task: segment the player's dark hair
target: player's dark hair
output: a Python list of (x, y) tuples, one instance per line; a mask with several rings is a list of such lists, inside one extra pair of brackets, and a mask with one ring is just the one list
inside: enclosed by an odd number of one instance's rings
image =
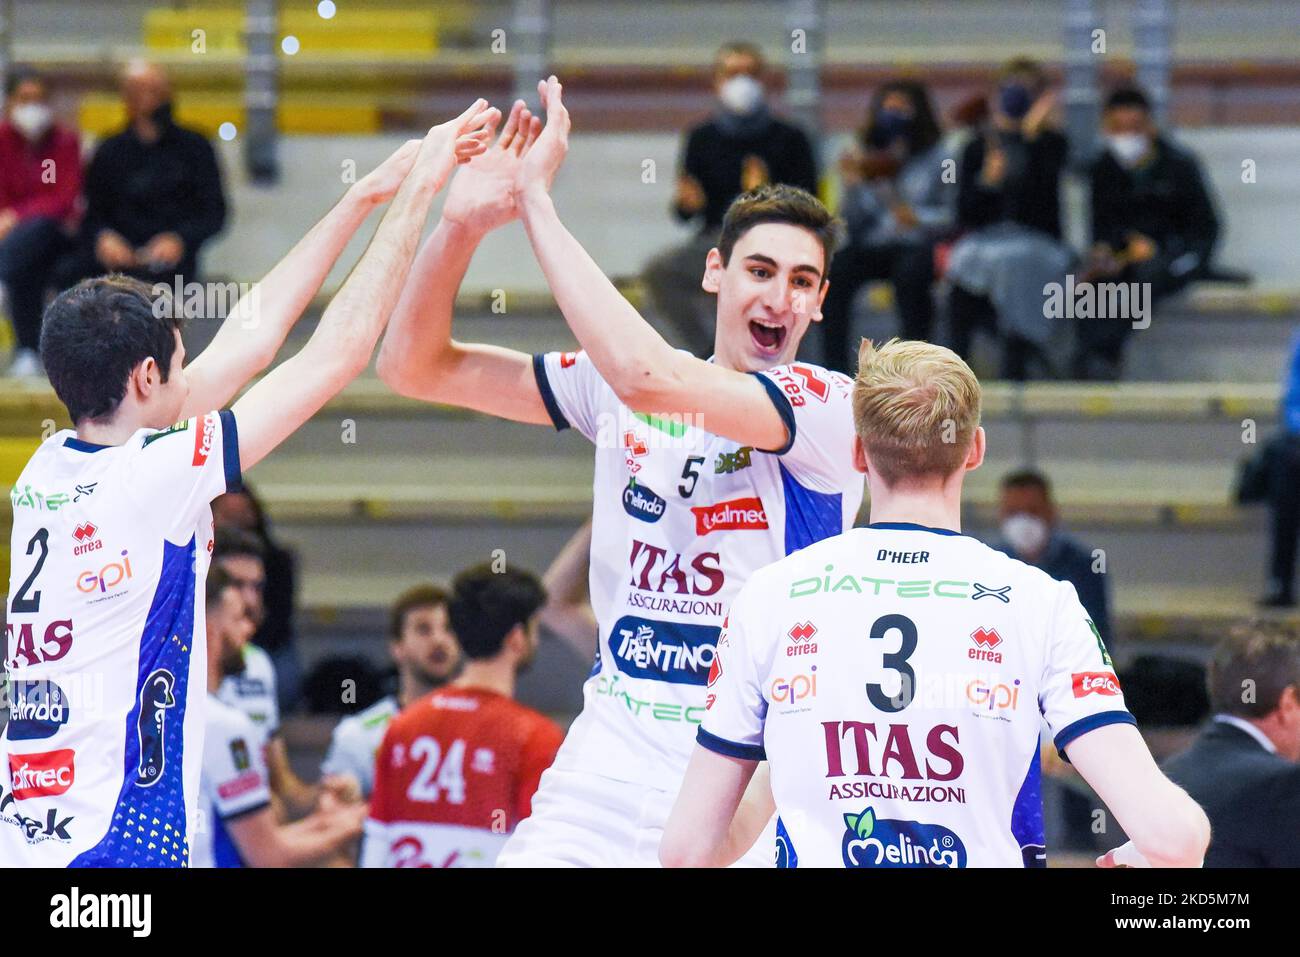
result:
[(177, 309), (155, 309), (156, 298), (146, 283), (116, 274), (84, 280), (58, 295), (44, 312), (40, 341), (41, 360), (57, 396), (67, 408), (74, 426), (85, 420), (100, 421), (111, 416), (123, 400), (131, 372), (149, 356), (156, 361), (163, 381), (167, 382), (176, 348), (175, 334), (182, 327)]
[(48, 93), (48, 84), (44, 75), (34, 67), (25, 64), (15, 66), (8, 75), (5, 83), (4, 92), (6, 97), (12, 96), (19, 86), (25, 83), (34, 82), (40, 85), (44, 93)]
[(239, 528), (227, 526), (216, 529), (212, 557), (214, 563), (229, 557), (253, 557), (265, 564), (266, 550), (264, 543), (256, 534)]
[(1266, 717), (1276, 709), (1286, 688), (1291, 687), (1300, 695), (1300, 624), (1283, 619), (1255, 619), (1235, 625), (1216, 647), (1207, 672), (1207, 689), (1214, 712), (1254, 719)]
[(715, 55), (714, 62), (715, 73), (720, 70), (726, 57), (730, 55), (741, 55), (750, 57), (755, 60), (760, 74), (765, 70), (766, 66), (765, 58), (760, 48), (753, 43), (745, 41), (729, 41), (721, 46)]
[(466, 657), (471, 660), (492, 658), (500, 653), (507, 635), (518, 625), (525, 625), (546, 602), (546, 591), (540, 580), (530, 572), (510, 569), (498, 573), (487, 563), (460, 572), (452, 582), (452, 593), (448, 608), (449, 621)]
[(1115, 89), (1107, 96), (1104, 106), (1105, 111), (1120, 108), (1135, 107), (1149, 113), (1151, 108), (1149, 99), (1142, 90), (1134, 86), (1126, 86)]
[(235, 579), (223, 569), (214, 565), (208, 571), (205, 586), (205, 606), (210, 608), (217, 604), (226, 590), (237, 585)]
[(728, 264), (733, 249), (742, 236), (755, 226), (766, 223), (785, 223), (806, 229), (815, 235), (823, 247), (825, 259), (822, 278), (823, 283), (828, 277), (832, 256), (840, 237), (842, 223), (812, 194), (800, 188), (784, 184), (763, 186), (742, 195), (732, 202), (724, 217), (718, 247), (724, 266)]
[(393, 641), (400, 640), (409, 613), (419, 608), (447, 606), (450, 597), (446, 589), (430, 584), (414, 586), (399, 596), (390, 610), (388, 632), (389, 639)]
[(1028, 488), (1038, 489), (1047, 499), (1051, 500), (1051, 484), (1047, 477), (1039, 471), (1032, 469), (1020, 469), (1007, 474), (1001, 481), (1001, 487), (1005, 490)]

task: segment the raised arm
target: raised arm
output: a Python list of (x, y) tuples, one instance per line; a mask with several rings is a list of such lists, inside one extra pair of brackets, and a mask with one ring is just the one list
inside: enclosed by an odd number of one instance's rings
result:
[(540, 120), (532, 116), (521, 101), (515, 103), (497, 142), (462, 168), (454, 179), (438, 225), (417, 256), (386, 333), (377, 362), (378, 375), (393, 391), (408, 397), (454, 405), (529, 424), (551, 424), (535, 380), (530, 355), (497, 346), (459, 343), (451, 339), (454, 301), (476, 247), (486, 233), (516, 218), (511, 185), (520, 160), (542, 129)]
[(459, 117), (432, 129), (422, 142), (414, 162), (362, 258), (326, 310), (307, 345), (242, 396), (233, 408), (238, 429), (241, 467), (247, 469), (263, 458), (367, 367), (376, 342), (396, 304), (412, 262), (423, 224), (434, 195), (448, 179), (456, 162), (482, 152), (501, 115), (480, 100)]
[(422, 141), (409, 140), (376, 169), (351, 186), (335, 206), (256, 285), (231, 308), (212, 342), (190, 363), (186, 371), (190, 392), (181, 416), (188, 418), (224, 406), (250, 379), (270, 365), (293, 326), (307, 307), (347, 244), (372, 210), (392, 198), (411, 168)]
[(535, 254), (553, 294), (572, 331), (607, 383), (633, 411), (664, 415), (689, 413), (701, 417), (707, 431), (761, 449), (779, 449), (787, 443), (787, 428), (762, 384), (753, 376), (700, 360), (669, 345), (616, 289), (586, 251), (561, 222), (548, 191), (565, 154), (570, 120), (561, 98), (562, 88), (554, 76), (539, 86), (547, 113), (547, 124), (523, 162), (515, 182), (515, 200)]
[(587, 583), (590, 561), (592, 526), (589, 520), (574, 534), (557, 555), (543, 576), (543, 583), (547, 592), (547, 601), (540, 613), (541, 624), (559, 636), (584, 657), (591, 657), (596, 649), (598, 624), (590, 604)]
[(1210, 825), (1202, 808), (1160, 771), (1136, 727), (1128, 724), (1112, 724), (1090, 731), (1066, 746), (1067, 756), (1086, 782), (1095, 790), (1129, 839), (1128, 843), (1109, 852), (1097, 861), (1102, 866), (1124, 865), (1167, 867), (1201, 867), (1210, 837)]

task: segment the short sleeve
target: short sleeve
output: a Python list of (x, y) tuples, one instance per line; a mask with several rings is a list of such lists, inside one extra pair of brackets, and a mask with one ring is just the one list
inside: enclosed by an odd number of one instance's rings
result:
[(564, 738), (563, 731), (549, 719), (538, 718), (535, 727), (529, 735), (522, 752), (518, 781), (516, 789), (516, 821), (521, 821), (531, 815), (531, 801), (540, 783), (541, 775), (552, 765)]
[(132, 490), (141, 505), (164, 518), (166, 535), (188, 538), (199, 515), (219, 495), (242, 488), (237, 428), (233, 412), (224, 410), (211, 412), (178, 423), (167, 429), (145, 434), (132, 460)]
[(755, 606), (755, 578), (739, 591), (724, 622), (707, 682), (704, 718), (697, 732), (697, 742), (709, 750), (732, 757), (757, 761), (766, 760), (763, 735), (768, 703), (763, 695), (760, 676), (761, 632), (756, 624), (762, 620)]
[(540, 393), (549, 415), (558, 432), (573, 427), (592, 442), (597, 442), (602, 420), (601, 413), (614, 411), (621, 404), (613, 390), (603, 379), (585, 352), (576, 352), (536, 354), (533, 358), (534, 373)]
[[(374, 757), (373, 780), (369, 802), (370, 806), (369, 819), (380, 824), (389, 824), (393, 822), (395, 809), (393, 805), (391, 792), (394, 785), (393, 752), (396, 742), (394, 724), (390, 724)], [(348, 761), (348, 769), (355, 770), (355, 761)]]
[(1073, 584), (1059, 581), (1050, 618), (1047, 652), (1040, 684), (1039, 701), (1042, 713), (1053, 735), (1054, 743), (1063, 756), (1068, 745), (1082, 735), (1097, 728), (1116, 723), (1137, 724), (1128, 710), (1112, 662), (1098, 631), (1080, 602)]
[(210, 720), (205, 732), (203, 772), (217, 816), (228, 819), (260, 809), (270, 803), (269, 776), (263, 750), (264, 741), (251, 720), (246, 715), (228, 707), (219, 713), (210, 712), (215, 720)]
[(815, 365), (798, 363), (754, 373), (764, 385), (787, 426), (789, 436), (785, 448), (768, 451), (781, 456), (782, 465), (799, 483), (816, 491), (838, 494), (851, 486), (861, 489), (864, 477), (853, 468), (853, 439), (855, 432), (852, 410), (852, 384), (848, 377)]

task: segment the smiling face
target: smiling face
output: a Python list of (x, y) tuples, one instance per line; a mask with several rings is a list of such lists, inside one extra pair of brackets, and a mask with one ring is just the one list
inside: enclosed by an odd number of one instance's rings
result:
[(810, 322), (821, 320), (820, 308), (829, 285), (824, 281), (826, 258), (822, 242), (812, 230), (787, 223), (769, 222), (753, 226), (737, 239), (725, 266), (719, 249), (709, 251), (702, 288), (718, 295), (715, 353), (718, 363), (740, 371), (757, 371), (792, 362)]

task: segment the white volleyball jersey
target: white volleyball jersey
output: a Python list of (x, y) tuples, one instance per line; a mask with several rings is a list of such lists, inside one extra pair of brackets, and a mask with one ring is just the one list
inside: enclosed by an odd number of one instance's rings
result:
[(12, 691), (11, 719), (5, 730), (7, 762), (0, 775), (0, 866), (184, 866), (188, 856), (185, 839), (197, 798), (207, 666), (204, 623), (204, 586), (212, 544), (211, 499), (239, 486), (238, 443), (234, 416), (224, 411), (193, 418), (161, 431), (141, 429), (121, 446), (101, 446), (79, 440), (71, 429), (58, 432), (40, 445), (10, 491), (14, 517), (4, 660)]
[(229, 675), (222, 681), (217, 694), (218, 698), (246, 714), (265, 737), (269, 738), (279, 730), (279, 718), (275, 667), (270, 656), (263, 648), (251, 643), (246, 643), (243, 648), (244, 669), (240, 674)]
[(700, 744), (721, 754), (769, 762), (778, 815), (777, 866), (890, 867), (1043, 866), (1045, 862), (1039, 763), (1040, 731), (1044, 718), (1061, 752), (1082, 734), (1111, 723), (1132, 723), (1109, 656), (1073, 587), (954, 531), (885, 523), (857, 529), (819, 543), (754, 574), (733, 603), (710, 680), (710, 705), (698, 734)]
[(583, 353), (536, 355), (533, 365), (540, 391), (557, 429), (573, 426), (596, 445), (590, 581), (591, 604), (600, 626), (597, 659), (584, 688), (584, 709), (569, 731), (555, 766), (667, 790), (678, 788), (704, 711), (705, 685), (727, 605), (755, 569), (851, 526), (861, 503), (864, 477), (852, 468), (853, 425), (848, 377), (803, 363), (756, 373), (789, 429), (788, 448), (767, 452), (714, 435), (689, 416), (658, 417), (630, 412)]
[(401, 711), (396, 695), (388, 695), (359, 713), (342, 718), (332, 733), (328, 750), (321, 766), (321, 774), (350, 774), (358, 779), (363, 797), (368, 799), (373, 791), (376, 755), (391, 721)]
[(233, 868), (247, 866), (228, 830), (229, 823), (237, 818), (269, 806), (271, 802), (269, 772), (265, 756), (266, 739), (262, 730), (244, 711), (215, 695), (208, 694), (202, 757), (199, 810), (189, 832), (193, 867)]

